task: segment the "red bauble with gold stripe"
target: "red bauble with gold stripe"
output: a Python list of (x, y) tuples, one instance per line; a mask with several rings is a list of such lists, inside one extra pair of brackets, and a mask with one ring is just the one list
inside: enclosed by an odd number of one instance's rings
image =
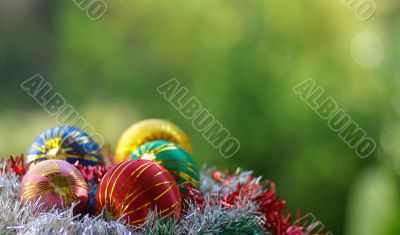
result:
[(121, 218), (129, 224), (137, 225), (143, 223), (147, 217), (147, 213), (149, 209), (157, 209), (161, 216), (165, 217), (170, 216), (179, 216), (181, 205), (181, 198), (179, 190), (174, 178), (164, 167), (154, 162), (140, 159), (141, 160), (128, 160), (114, 166), (104, 176), (98, 187), (96, 195), (96, 209), (99, 214), (105, 209), (104, 214), (106, 218), (114, 220)]

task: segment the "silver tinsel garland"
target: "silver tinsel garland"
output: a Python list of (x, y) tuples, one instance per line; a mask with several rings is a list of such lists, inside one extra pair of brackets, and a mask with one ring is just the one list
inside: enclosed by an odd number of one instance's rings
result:
[[(93, 217), (86, 215), (82, 217), (73, 214), (73, 207), (63, 211), (53, 210), (45, 212), (36, 210), (37, 204), (21, 206), (18, 195), (19, 189), (19, 181), (17, 176), (12, 173), (0, 174), (0, 234), (6, 233), (9, 234), (218, 234), (224, 232), (235, 233), (235, 228), (243, 227), (242, 223), (253, 230), (258, 226), (261, 219), (257, 214), (257, 205), (244, 197), (240, 199), (243, 206), (240, 208), (227, 208), (219, 204), (205, 203), (201, 206), (197, 205), (193, 202), (189, 203), (187, 211), (179, 220), (171, 219), (160, 219), (156, 213), (150, 212), (147, 221), (139, 227), (131, 227), (117, 221), (112, 222), (104, 220), (101, 216)], [(244, 182), (252, 172), (237, 172), (232, 179), (229, 188), (219, 188), (210, 176), (213, 169), (202, 168), (201, 177), (201, 190), (207, 200), (212, 200), (213, 195), (217, 194), (231, 188), (236, 188), (238, 184)], [(262, 178), (255, 178), (254, 181), (257, 182)], [(254, 232), (250, 231), (248, 232), (254, 235)]]

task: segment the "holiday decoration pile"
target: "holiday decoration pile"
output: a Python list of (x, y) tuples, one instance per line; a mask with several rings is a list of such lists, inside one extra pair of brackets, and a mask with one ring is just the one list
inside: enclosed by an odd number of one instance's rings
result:
[(176, 125), (164, 120), (152, 119), (136, 123), (122, 135), (117, 145), (115, 157), (104, 153), (93, 138), (78, 128), (66, 126), (59, 126), (45, 131), (34, 140), (26, 155), (14, 156), (1, 160), (0, 185), (0, 233), (43, 234), (57, 233), (70, 234), (240, 234), (262, 234), (291, 235), (326, 234), (322, 231), (314, 231), (320, 222), (315, 221), (309, 224), (299, 224), (295, 222), (300, 216), (292, 217), (283, 213), (286, 203), (275, 196), (275, 187), (273, 183), (254, 176), (251, 171), (221, 172), (210, 167), (199, 170), (191, 155), (193, 151), (187, 136)]

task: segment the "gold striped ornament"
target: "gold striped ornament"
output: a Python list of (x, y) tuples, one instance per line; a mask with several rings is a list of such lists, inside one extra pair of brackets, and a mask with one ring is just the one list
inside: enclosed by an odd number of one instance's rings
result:
[(162, 140), (169, 141), (178, 144), (189, 153), (192, 154), (193, 152), (192, 147), (188, 138), (186, 134), (178, 127), (172, 123), (168, 121), (160, 119), (148, 119), (139, 122), (133, 125), (128, 129), (124, 132), (118, 141), (114, 160), (118, 163), (128, 159), (129, 156), (140, 146), (146, 143), (151, 141)]
[(175, 216), (179, 216), (181, 207), (181, 198), (179, 189), (172, 175), (162, 166), (154, 162), (140, 159), (141, 160), (131, 160), (125, 161), (114, 166), (105, 174), (98, 187), (96, 194), (96, 210), (99, 214), (104, 210), (105, 217), (110, 220), (116, 220), (120, 218), (126, 222), (133, 225), (137, 225), (142, 223), (146, 220), (149, 209), (153, 210), (156, 208), (158, 212), (162, 217)]

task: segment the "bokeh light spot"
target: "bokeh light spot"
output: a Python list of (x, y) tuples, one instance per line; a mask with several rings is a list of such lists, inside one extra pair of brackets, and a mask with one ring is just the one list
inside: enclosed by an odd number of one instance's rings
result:
[(382, 61), (384, 57), (384, 44), (381, 38), (376, 34), (370, 31), (366, 30), (360, 32), (356, 34), (352, 41), (351, 49), (351, 53), (354, 60), (363, 67), (368, 68), (374, 68), (379, 65)]

